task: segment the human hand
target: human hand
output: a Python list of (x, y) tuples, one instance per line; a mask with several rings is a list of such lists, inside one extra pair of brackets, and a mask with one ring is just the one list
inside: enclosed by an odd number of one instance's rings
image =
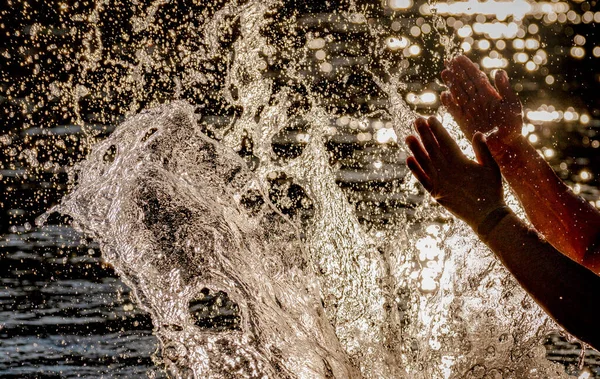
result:
[(407, 137), (406, 143), (414, 155), (407, 158), (407, 164), (411, 171), (435, 200), (456, 216), (463, 220), (476, 230), (490, 212), (505, 205), (504, 200), (500, 171), (486, 144), (485, 137), (480, 133), (476, 133), (472, 140), (477, 162), (469, 159), (462, 153), (458, 145), (435, 117), (427, 119), (419, 118), (414, 122), (420, 137), (420, 141), (414, 136)]
[(520, 134), (523, 122), (522, 117), (522, 107), (518, 97), (511, 88), (506, 71), (498, 70), (495, 75), (495, 89), (491, 84), (486, 74), (477, 68), (470, 59), (464, 56), (459, 56), (446, 63), (446, 68), (441, 74), (443, 80), (450, 90), (441, 94), (441, 101), (454, 118), (467, 138), (472, 139), (476, 132), (488, 133), (497, 128), (497, 133), (493, 133), (502, 140), (512, 140), (515, 136)]

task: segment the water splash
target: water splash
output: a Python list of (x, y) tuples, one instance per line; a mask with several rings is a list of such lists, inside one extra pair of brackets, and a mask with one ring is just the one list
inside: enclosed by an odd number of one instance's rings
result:
[[(305, 46), (314, 37), (334, 43), (334, 35), (308, 37), (305, 44), (298, 44), (300, 26), (309, 22), (277, 1), (221, 3), (197, 18), (205, 26), (184, 31), (196, 37), (194, 48), (183, 46), (174, 66), (161, 55), (171, 47), (169, 38), (153, 40), (154, 49), (138, 49), (135, 64), (124, 62), (126, 83), (104, 83), (112, 94), (134, 93), (127, 114), (160, 101), (148, 100), (143, 88), (151, 82), (151, 70), (160, 70), (159, 82), (170, 84), (173, 99), (191, 91), (201, 92), (196, 107), (180, 100), (132, 116), (104, 140), (96, 144), (87, 159), (76, 166), (71, 175), (78, 185), (56, 210), (73, 216), (75, 226), (93, 236), (101, 245), (105, 257), (133, 289), (140, 305), (151, 314), (162, 348), (156, 359), (175, 377), (204, 377), (395, 378), (482, 377), (522, 378), (561, 377), (561, 369), (545, 361), (540, 341), (552, 325), (483, 246), (476, 242), (464, 225), (457, 223), (426, 198), (387, 230), (370, 230), (361, 225), (353, 207), (337, 184), (329, 144), (336, 132), (331, 127), (340, 116), (352, 112), (359, 118), (378, 118), (392, 122), (396, 137), (407, 136), (414, 115), (400, 95), (403, 71), (388, 72), (393, 66), (378, 45), (385, 30), (369, 23), (369, 9), (360, 12), (354, 3), (320, 20), (367, 31), (373, 43), (367, 43), (372, 54), (361, 71), (361, 82), (380, 94), (383, 101), (366, 101), (355, 110), (351, 102), (362, 85), (351, 85), (346, 73), (330, 74), (333, 66), (321, 63), (317, 81)], [(286, 216), (283, 204), (271, 200), (272, 180), (283, 176), (304, 191), (308, 212), (300, 216)], [(296, 127), (307, 136), (298, 155), (288, 158), (274, 151), (273, 140)], [(157, 11), (166, 4), (157, 1), (133, 19), (134, 34), (157, 29)], [(400, 168), (394, 174), (403, 179), (393, 193), (405, 200), (423, 195), (413, 179)], [(98, 31), (85, 38), (99, 55), (103, 44), (94, 44)], [(84, 71), (92, 73), (100, 60), (94, 58)], [(268, 75), (273, 66), (280, 66), (278, 78)], [(84, 85), (73, 93), (85, 97)], [(457, 136), (456, 125), (446, 122)]]
[[(151, 313), (157, 334), (163, 345), (163, 361), (173, 376), (180, 376), (191, 370), (197, 377), (225, 377), (234, 371), (238, 377), (348, 377), (357, 376), (324, 315), (311, 269), (294, 228), (267, 204), (255, 209), (253, 218), (238, 202), (251, 177), (242, 159), (203, 135), (195, 123), (193, 108), (185, 103), (173, 103), (167, 107), (142, 113), (123, 124), (109, 138), (97, 145), (89, 159), (77, 168), (79, 188), (64, 200), (60, 210), (72, 214), (75, 223), (94, 235), (101, 244), (107, 260), (113, 263), (124, 280), (133, 287), (141, 305)], [(188, 305), (205, 297), (207, 288), (211, 293), (224, 292), (235, 305), (231, 310), (238, 320), (224, 330), (199, 330)], [(114, 160), (107, 162), (106, 152), (114, 152)]]

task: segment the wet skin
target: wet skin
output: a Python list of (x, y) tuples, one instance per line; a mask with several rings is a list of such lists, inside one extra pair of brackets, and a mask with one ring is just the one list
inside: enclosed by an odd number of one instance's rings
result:
[(476, 153), (477, 161), (470, 160), (461, 151), (459, 147), (438, 120), (433, 116), (427, 120), (420, 118), (416, 120), (415, 125), (420, 137), (410, 136), (405, 141), (415, 156), (407, 158), (407, 164), (413, 173), (435, 200), (475, 229), (491, 211), (504, 205), (501, 175), (498, 167), (485, 143), (485, 137), (480, 133), (476, 133), (473, 139), (473, 146)]
[(512, 89), (507, 76), (503, 70), (498, 70), (495, 75), (495, 89), (486, 76), (466, 57), (460, 55), (446, 64), (446, 68), (442, 73), (442, 78), (447, 85), (449, 90), (443, 93), (441, 98), (443, 103), (455, 119), (463, 132), (470, 140), (476, 132), (488, 133), (488, 146), (501, 171), (525, 210), (529, 219), (540, 234), (559, 251), (597, 273), (600, 273), (600, 255), (597, 251), (597, 246), (600, 236), (600, 212), (589, 203), (572, 192), (557, 176), (552, 169), (536, 150), (520, 132), (523, 124), (521, 103)]
[[(600, 262), (595, 244), (600, 230), (600, 213), (587, 202), (574, 194), (556, 175), (552, 169), (521, 134), (522, 114), (520, 101), (511, 88), (505, 71), (496, 72), (496, 89), (485, 76), (467, 57), (459, 56), (448, 63), (441, 75), (450, 90), (442, 95), (442, 101), (457, 122), (464, 134), (472, 140), (477, 160), (473, 161), (464, 156), (455, 142), (435, 117), (416, 119), (415, 126), (419, 137), (410, 136), (405, 140), (413, 155), (407, 159), (407, 164), (415, 176), (438, 202), (477, 231), (483, 223), (488, 225), (484, 241), (524, 288), (542, 308), (571, 334), (596, 348), (600, 348), (600, 331), (595, 314), (600, 306)], [(511, 211), (496, 212), (504, 203), (500, 173), (504, 176), (524, 208), (535, 229), (531, 229)], [(501, 214), (495, 218), (489, 219), (492, 214)]]

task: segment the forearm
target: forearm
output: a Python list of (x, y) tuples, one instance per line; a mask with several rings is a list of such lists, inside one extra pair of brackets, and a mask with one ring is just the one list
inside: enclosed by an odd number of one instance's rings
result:
[(523, 287), (545, 311), (571, 334), (596, 348), (600, 348), (600, 330), (597, 326), (597, 310), (600, 306), (600, 277), (562, 254), (549, 244), (542, 240), (536, 232), (530, 229), (515, 215), (511, 212), (493, 229), (487, 237), (486, 243)]
[(600, 212), (587, 202), (572, 192), (558, 177), (547, 163), (528, 142), (523, 136), (519, 135), (509, 142), (503, 141), (489, 137), (488, 144), (491, 151), (500, 168), (503, 175), (513, 190), (525, 210), (529, 219), (538, 231), (558, 250), (578, 262), (582, 263), (588, 250), (596, 241), (600, 227)]

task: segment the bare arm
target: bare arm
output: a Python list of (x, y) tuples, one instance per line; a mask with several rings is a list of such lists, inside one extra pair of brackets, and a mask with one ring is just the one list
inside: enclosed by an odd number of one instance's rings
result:
[[(597, 326), (597, 310), (600, 306), (600, 277), (564, 255), (544, 240), (534, 231), (530, 229), (512, 212), (499, 213), (501, 217), (490, 223), (490, 217), (505, 205), (503, 196), (499, 169), (481, 133), (476, 133), (472, 140), (478, 162), (467, 159), (440, 123), (433, 117), (427, 121), (418, 118), (416, 125), (420, 140), (412, 135), (405, 141), (414, 155), (407, 159), (407, 163), (412, 172), (437, 201), (455, 215), (463, 220), (475, 230), (485, 234), (480, 236), (525, 289), (543, 309), (571, 334), (596, 348), (600, 348), (600, 330)], [(485, 224), (490, 228), (481, 228)]]
[(598, 254), (591, 251), (597, 241), (600, 230), (600, 212), (582, 198), (576, 195), (560, 180), (552, 169), (523, 136), (519, 135), (508, 143), (495, 138), (490, 138), (488, 144), (493, 155), (500, 167), (502, 173), (523, 206), (529, 219), (537, 230), (558, 250), (577, 262), (598, 273), (600, 272), (600, 260)]
[(442, 94), (442, 101), (469, 139), (476, 132), (489, 133), (488, 145), (503, 175), (515, 193), (526, 212), (529, 219), (535, 227), (556, 249), (595, 272), (600, 273), (600, 254), (594, 253), (593, 249), (600, 235), (600, 212), (569, 189), (556, 175), (553, 170), (521, 134), (522, 120), (521, 102), (511, 88), (505, 72), (500, 70), (496, 75), (495, 80), (497, 89), (492, 86), (486, 76), (467, 57), (459, 56), (447, 64), (447, 69), (442, 72), (442, 77), (451, 91)]
[(562, 254), (542, 239), (535, 231), (530, 229), (515, 215), (510, 213), (490, 232), (486, 243), (522, 286), (544, 310), (568, 332), (582, 341), (587, 343), (596, 349), (600, 348), (600, 328), (598, 328), (597, 312), (600, 305), (600, 277)]

